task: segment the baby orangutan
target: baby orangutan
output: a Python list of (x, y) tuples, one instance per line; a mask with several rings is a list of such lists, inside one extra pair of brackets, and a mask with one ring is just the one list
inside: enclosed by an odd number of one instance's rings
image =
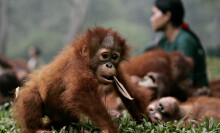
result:
[[(157, 120), (161, 120), (165, 122), (170, 121), (178, 120), (182, 120), (186, 121), (186, 125), (188, 125), (190, 119), (195, 119), (200, 120), (200, 119), (204, 120), (205, 115), (206, 116), (209, 118), (213, 117), (215, 119), (214, 120), (218, 121), (220, 118), (220, 99), (212, 97), (208, 97), (202, 96), (201, 97), (197, 97), (191, 98), (185, 102), (181, 103), (178, 102), (175, 98), (171, 97), (166, 97), (153, 101), (147, 108), (148, 115), (153, 122), (157, 123)], [(193, 114), (194, 116), (190, 115)]]
[[(59, 129), (64, 126), (68, 126), (73, 122), (77, 122), (82, 115), (87, 115), (103, 133), (114, 133), (118, 132), (118, 126), (114, 124), (111, 118), (101, 100), (101, 97), (98, 90), (98, 86), (103, 84), (108, 85), (113, 83), (113, 76), (117, 77), (120, 72), (118, 69), (119, 63), (127, 57), (127, 51), (128, 47), (124, 39), (116, 32), (110, 29), (105, 29), (101, 27), (97, 27), (93, 29), (90, 29), (84, 34), (76, 39), (71, 45), (66, 47), (51, 63), (35, 71), (29, 75), (25, 84), (20, 89), (14, 105), (14, 115), (18, 122), (23, 132), (30, 133), (38, 132), (44, 130), (49, 131), (52, 125), (55, 129)], [(42, 118), (46, 115), (49, 119), (46, 123)]]

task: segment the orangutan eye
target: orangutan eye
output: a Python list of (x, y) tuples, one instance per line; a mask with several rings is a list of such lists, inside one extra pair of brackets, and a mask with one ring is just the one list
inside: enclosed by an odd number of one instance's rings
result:
[(103, 53), (101, 54), (103, 58), (103, 59), (107, 59), (108, 58), (108, 54), (107, 53)]
[(118, 54), (117, 56), (116, 54), (112, 56), (112, 58), (113, 60), (117, 60), (118, 58)]

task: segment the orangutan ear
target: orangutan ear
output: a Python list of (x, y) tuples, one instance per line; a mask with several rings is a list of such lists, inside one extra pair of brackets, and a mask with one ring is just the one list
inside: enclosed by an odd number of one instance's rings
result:
[(89, 55), (89, 51), (87, 47), (85, 46), (83, 46), (81, 51), (81, 55), (84, 56), (88, 56)]

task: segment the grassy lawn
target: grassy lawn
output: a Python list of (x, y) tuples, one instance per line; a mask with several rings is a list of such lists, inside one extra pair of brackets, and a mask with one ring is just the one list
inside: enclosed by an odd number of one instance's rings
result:
[(207, 61), (207, 70), (209, 78), (209, 80), (211, 80), (215, 79), (220, 78), (220, 57), (208, 57), (206, 61)]
[[(209, 132), (216, 133), (220, 132), (220, 126), (219, 128), (220, 121), (216, 122), (212, 119), (208, 120), (208, 119), (201, 123), (196, 122), (198, 121), (191, 120), (191, 124), (196, 124), (196, 128), (195, 128), (191, 125), (183, 128), (181, 125), (185, 122), (183, 121), (178, 122), (176, 121), (173, 123), (169, 123), (160, 124), (156, 125), (147, 121), (146, 115), (141, 124), (137, 124), (136, 121), (132, 120), (128, 114), (127, 112), (124, 112), (122, 117), (120, 118), (114, 118), (114, 122), (115, 121), (120, 123), (119, 130), (120, 133), (172, 133), (174, 132), (179, 133), (185, 133), (183, 132), (192, 133), (204, 133)], [(17, 133), (20, 131), (17, 127), (13, 118), (11, 118), (11, 108), (7, 107), (11, 104), (7, 103), (4, 105), (0, 106), (0, 133)], [(74, 124), (70, 127), (63, 127), (59, 132), (55, 130), (54, 129), (54, 133), (97, 133), (101, 132), (91, 123), (91, 121), (86, 120), (83, 122)]]
[[(114, 118), (114, 121), (120, 123), (120, 127), (119, 132), (122, 133), (155, 133), (153, 132), (160, 133), (174, 133), (172, 132), (181, 133), (197, 133), (199, 132), (204, 133), (208, 132), (213, 133), (218, 133), (220, 132), (220, 128), (219, 123), (220, 121), (216, 122), (212, 119), (208, 120), (207, 118), (204, 122), (200, 123), (196, 122), (198, 121), (191, 120), (191, 123), (196, 125), (196, 128), (189, 126), (182, 128), (183, 121), (171, 123), (167, 123), (161, 124), (156, 125), (147, 121), (147, 117), (145, 116), (142, 123), (138, 124), (133, 120), (129, 117), (128, 113), (124, 112), (123, 117), (119, 118)], [(11, 103), (4, 103), (6, 104), (0, 106), (0, 133), (15, 133), (19, 132), (19, 130), (16, 125), (14, 120), (11, 116), (12, 111), (10, 107)], [(63, 129), (58, 133), (82, 133), (96, 133), (101, 132), (96, 128), (95, 128), (91, 121), (85, 120), (84, 122), (73, 124), (73, 126), (69, 127), (63, 127)], [(220, 58), (218, 57), (208, 57), (207, 60), (207, 69), (210, 81), (217, 78), (220, 78)], [(54, 130), (55, 133), (57, 133), (58, 132)]]

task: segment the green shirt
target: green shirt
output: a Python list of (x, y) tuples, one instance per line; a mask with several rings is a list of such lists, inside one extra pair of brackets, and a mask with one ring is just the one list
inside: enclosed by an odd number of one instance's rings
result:
[[(205, 53), (204, 52), (199, 43), (196, 39), (194, 39), (196, 38), (186, 31), (182, 29), (181, 29), (175, 40), (172, 42), (167, 42), (166, 38), (164, 37), (162, 37), (158, 43), (155, 45), (157, 46), (160, 48), (161, 48), (168, 52), (176, 51), (180, 51), (184, 53), (184, 55), (185, 55), (192, 58), (194, 62), (194, 67), (193, 71), (190, 76), (190, 77), (193, 81), (193, 86), (207, 86), (209, 85), (207, 76), (206, 71)], [(146, 49), (146, 50), (152, 47), (153, 47), (154, 44), (149, 44)]]

